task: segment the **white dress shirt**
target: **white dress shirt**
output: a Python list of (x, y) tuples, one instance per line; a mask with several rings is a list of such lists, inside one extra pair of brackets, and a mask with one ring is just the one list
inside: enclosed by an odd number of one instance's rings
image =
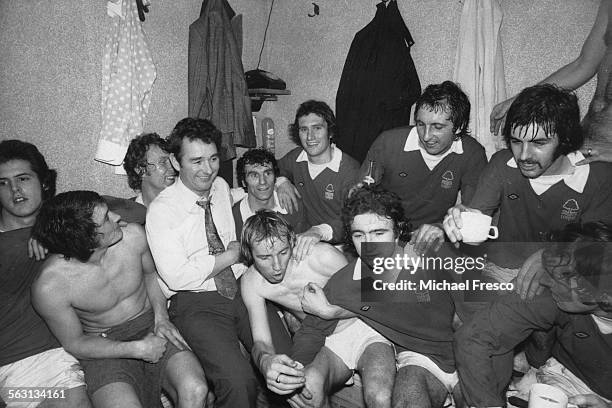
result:
[[(179, 291), (192, 291), (197, 292), (216, 291), (214, 279), (204, 280), (213, 270), (215, 263), (215, 256), (209, 254), (209, 248), (206, 236), (205, 219), (205, 210), (195, 203), (200, 197), (184, 185), (179, 177), (177, 182), (163, 190), (150, 205), (147, 213), (146, 226), (147, 238), (157, 269), (162, 281), (160, 283), (164, 294), (168, 297)], [(213, 181), (209, 196), (213, 219), (221, 240), (226, 247), (230, 241), (236, 241), (234, 220), (232, 214), (232, 201), (229, 186), (220, 176)], [(246, 269), (243, 264), (236, 264), (231, 267), (237, 280)]]

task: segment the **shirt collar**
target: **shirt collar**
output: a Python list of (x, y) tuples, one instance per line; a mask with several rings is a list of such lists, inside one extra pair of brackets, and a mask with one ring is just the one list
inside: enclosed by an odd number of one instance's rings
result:
[(353, 276), (353, 280), (360, 280), (362, 279), (361, 272), (361, 263), (362, 263), (360, 258), (357, 258), (354, 268)]
[[(530, 183), (533, 187), (535, 183), (539, 182), (545, 184), (549, 187), (562, 180), (563, 180), (568, 187), (579, 193), (583, 192), (590, 173), (590, 166), (589, 164), (578, 166), (574, 165), (581, 160), (585, 160), (583, 154), (579, 151), (569, 153), (567, 157), (573, 167), (573, 171), (571, 174), (550, 176), (541, 176), (535, 179), (529, 179)], [(517, 164), (513, 156), (506, 163), (508, 167), (514, 168), (518, 168)], [(547, 187), (544, 191), (548, 189)]]
[[(197, 212), (202, 209), (195, 202), (201, 199), (201, 197), (184, 185), (184, 184), (179, 176), (177, 180), (171, 187), (175, 187), (174, 195), (179, 202), (184, 206), (185, 210), (192, 212)], [(212, 184), (211, 189), (209, 193), (208, 199), (213, 203), (215, 192), (218, 188), (217, 178), (216, 177)], [(164, 190), (165, 192), (171, 188), (169, 187)]]
[(142, 192), (138, 192), (138, 193), (134, 200), (137, 203), (144, 205), (143, 197)]
[(301, 152), (296, 158), (296, 162), (302, 162), (307, 161), (310, 169), (310, 166), (316, 167), (320, 166), (324, 168), (328, 168), (336, 173), (339, 172), (340, 165), (342, 158), (342, 151), (338, 148), (337, 148), (335, 144), (331, 144), (332, 155), (331, 161), (322, 165), (317, 165), (310, 162), (306, 152), (303, 148)]
[[(251, 209), (248, 202), (248, 195), (241, 200), (240, 205), (240, 213), (243, 221), (246, 221), (250, 217), (254, 215), (254, 213)], [(287, 211), (279, 205), (278, 197), (276, 191), (273, 192), (274, 206), (272, 211), (282, 214), (287, 214)]]
[(420, 150), (424, 157), (426, 156), (433, 157), (437, 157), (441, 159), (451, 153), (463, 154), (462, 140), (459, 138), (453, 141), (450, 148), (446, 152), (441, 155), (432, 155), (428, 153), (424, 148), (419, 145), (419, 139), (416, 126), (410, 130), (404, 146), (404, 151), (408, 152)]

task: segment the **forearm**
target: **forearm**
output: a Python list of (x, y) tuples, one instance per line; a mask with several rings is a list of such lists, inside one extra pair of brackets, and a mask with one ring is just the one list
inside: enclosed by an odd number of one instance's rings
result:
[(541, 81), (540, 84), (553, 84), (565, 89), (574, 90), (583, 85), (595, 75), (596, 71), (596, 66), (584, 63), (579, 59), (577, 59), (572, 62), (564, 66), (552, 74)]
[(266, 356), (271, 356), (275, 354), (275, 349), (271, 343), (259, 341), (255, 341), (251, 352), (253, 360), (261, 372), (265, 371), (264, 370), (263, 365), (263, 361)]
[(68, 343), (62, 343), (62, 345), (69, 353), (73, 354), (76, 358), (81, 359), (124, 358), (142, 359), (138, 345), (138, 341), (127, 341), (125, 342), (112, 340), (98, 335), (84, 335)]
[(148, 297), (154, 312), (155, 321), (164, 320), (168, 320), (167, 304), (167, 300), (160, 288), (158, 280), (158, 277), (156, 273), (145, 273), (145, 282), (147, 290)]
[(225, 251), (225, 252), (218, 254), (214, 256), (215, 261), (214, 266), (211, 272), (206, 276), (205, 281), (214, 278), (218, 274), (225, 269), (230, 267), (236, 263), (236, 254), (232, 251)]

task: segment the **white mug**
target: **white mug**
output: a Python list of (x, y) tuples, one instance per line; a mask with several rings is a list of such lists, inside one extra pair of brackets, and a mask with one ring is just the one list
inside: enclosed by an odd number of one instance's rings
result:
[(528, 408), (566, 408), (568, 404), (568, 397), (561, 389), (547, 384), (533, 384), (530, 390)]
[(463, 227), (459, 230), (463, 238), (463, 242), (473, 245), (477, 245), (480, 244), (488, 239), (494, 239), (498, 238), (498, 228), (491, 225), (492, 217), (487, 215), (475, 212), (462, 212), (461, 215)]

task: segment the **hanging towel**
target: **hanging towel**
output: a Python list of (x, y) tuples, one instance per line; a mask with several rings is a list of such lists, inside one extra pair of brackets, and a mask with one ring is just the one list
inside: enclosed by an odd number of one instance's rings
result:
[(221, 157), (224, 161), (236, 157), (235, 145), (246, 147), (256, 147), (256, 142), (249, 97), (241, 57), (242, 33), (241, 16), (236, 16), (227, 0), (203, 0), (200, 17), (189, 27), (188, 77), (188, 112), (190, 117), (209, 119), (222, 132)]
[(94, 160), (117, 166), (121, 165), (131, 139), (143, 132), (144, 122), (150, 103), (152, 86), (156, 76), (156, 71), (138, 14), (135, 0), (122, 0), (108, 3), (108, 12), (111, 22), (111, 27), (105, 45), (102, 68), (102, 126)]
[(421, 91), (420, 82), (409, 49), (415, 43), (400, 14), (396, 1), (390, 0), (387, 7), (382, 2), (378, 4), (374, 19), (365, 27), (355, 35), (344, 66), (336, 97), (336, 108), (337, 124), (336, 141), (341, 150), (360, 162), (364, 159), (372, 143), (382, 131), (400, 126), (409, 125), (411, 106), (419, 96)]
[(497, 137), (490, 132), (490, 114), (495, 104), (506, 99), (506, 92), (500, 31), (503, 15), (499, 0), (465, 0), (463, 4), (453, 78), (455, 82), (459, 83), (470, 99), (471, 104), (470, 125), (472, 136), (482, 144), (485, 148), (488, 158), (498, 150), (505, 147), (501, 136)]

